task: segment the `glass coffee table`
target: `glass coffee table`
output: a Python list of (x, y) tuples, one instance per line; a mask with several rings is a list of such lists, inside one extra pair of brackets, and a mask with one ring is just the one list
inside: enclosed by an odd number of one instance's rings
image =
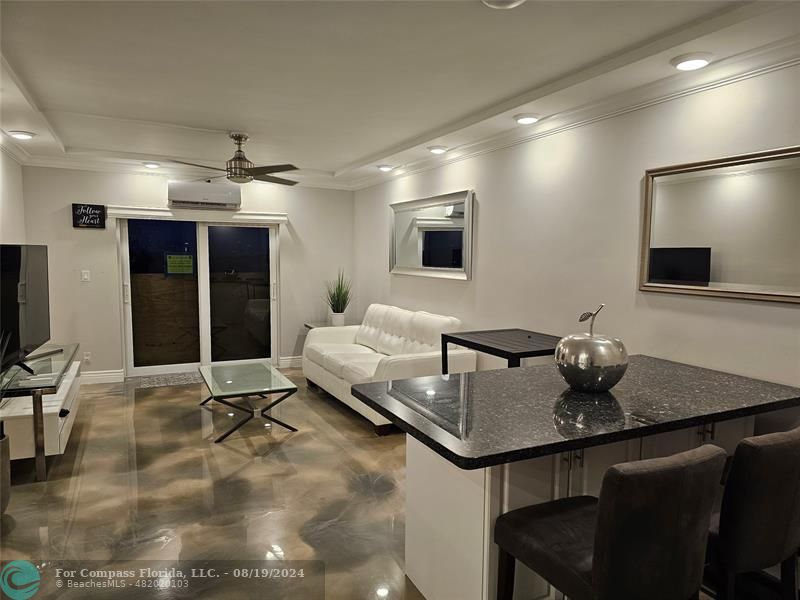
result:
[(244, 406), (230, 401), (233, 399), (255, 397), (266, 399), (275, 394), (281, 395), (258, 412), (263, 419), (281, 426), (293, 432), (298, 431), (294, 427), (266, 413), (297, 392), (297, 387), (274, 367), (270, 362), (265, 360), (251, 363), (199, 367), (199, 371), (211, 395), (202, 402), (201, 406), (213, 400), (238, 411), (245, 413), (246, 417), (216, 439), (215, 443), (221, 442), (253, 418), (257, 409), (250, 405)]

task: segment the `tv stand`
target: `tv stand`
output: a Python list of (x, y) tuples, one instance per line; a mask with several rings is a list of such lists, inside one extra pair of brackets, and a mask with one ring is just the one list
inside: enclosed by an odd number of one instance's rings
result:
[[(46, 479), (46, 454), (63, 454), (79, 401), (80, 363), (77, 359), (79, 344), (62, 345), (48, 344), (39, 355), (25, 357), (29, 361), (38, 360), (43, 357), (59, 354), (58, 358), (35, 364), (35, 371), (26, 365), (19, 365), (24, 372), (9, 370), (2, 379), (3, 401), (0, 407), (0, 417), (5, 423), (5, 429), (11, 441), (10, 447), (12, 459), (33, 457), (35, 461), (36, 479), (41, 482)], [(65, 418), (59, 416), (64, 407), (67, 411)]]

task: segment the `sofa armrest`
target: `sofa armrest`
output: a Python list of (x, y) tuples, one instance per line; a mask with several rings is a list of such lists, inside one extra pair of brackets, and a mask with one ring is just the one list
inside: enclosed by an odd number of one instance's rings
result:
[[(442, 370), (441, 357), (441, 351), (433, 351), (431, 352), (392, 355), (382, 359), (379, 363), (373, 379), (375, 381), (385, 381), (441, 374)], [(470, 372), (476, 370), (477, 355), (473, 350), (453, 348), (448, 351), (448, 368), (450, 373)]]
[(306, 337), (304, 347), (312, 343), (332, 343), (351, 344), (355, 343), (356, 334), (361, 325), (350, 325), (352, 326), (330, 327), (317, 327), (309, 331)]

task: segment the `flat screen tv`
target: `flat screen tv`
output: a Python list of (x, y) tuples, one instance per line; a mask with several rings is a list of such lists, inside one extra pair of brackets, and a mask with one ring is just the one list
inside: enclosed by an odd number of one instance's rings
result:
[(711, 257), (711, 247), (672, 247), (670, 248), (650, 248), (650, 255), (648, 277), (648, 281), (654, 283), (706, 286), (710, 283)]
[(47, 247), (43, 245), (18, 245), (0, 244), (0, 351), (0, 373), (5, 371), (14, 364), (23, 360), (25, 356), (49, 340), (50, 330)]

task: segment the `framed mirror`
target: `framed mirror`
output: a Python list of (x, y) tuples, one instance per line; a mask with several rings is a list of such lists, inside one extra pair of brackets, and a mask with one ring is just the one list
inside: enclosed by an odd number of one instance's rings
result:
[(474, 195), (471, 189), (423, 199), (390, 204), (391, 223), (390, 273), (465, 280), (471, 279), (472, 254), (472, 222)]
[(647, 291), (800, 303), (800, 146), (720, 159), (648, 170), (645, 177), (645, 208), (640, 271), (640, 290)]

